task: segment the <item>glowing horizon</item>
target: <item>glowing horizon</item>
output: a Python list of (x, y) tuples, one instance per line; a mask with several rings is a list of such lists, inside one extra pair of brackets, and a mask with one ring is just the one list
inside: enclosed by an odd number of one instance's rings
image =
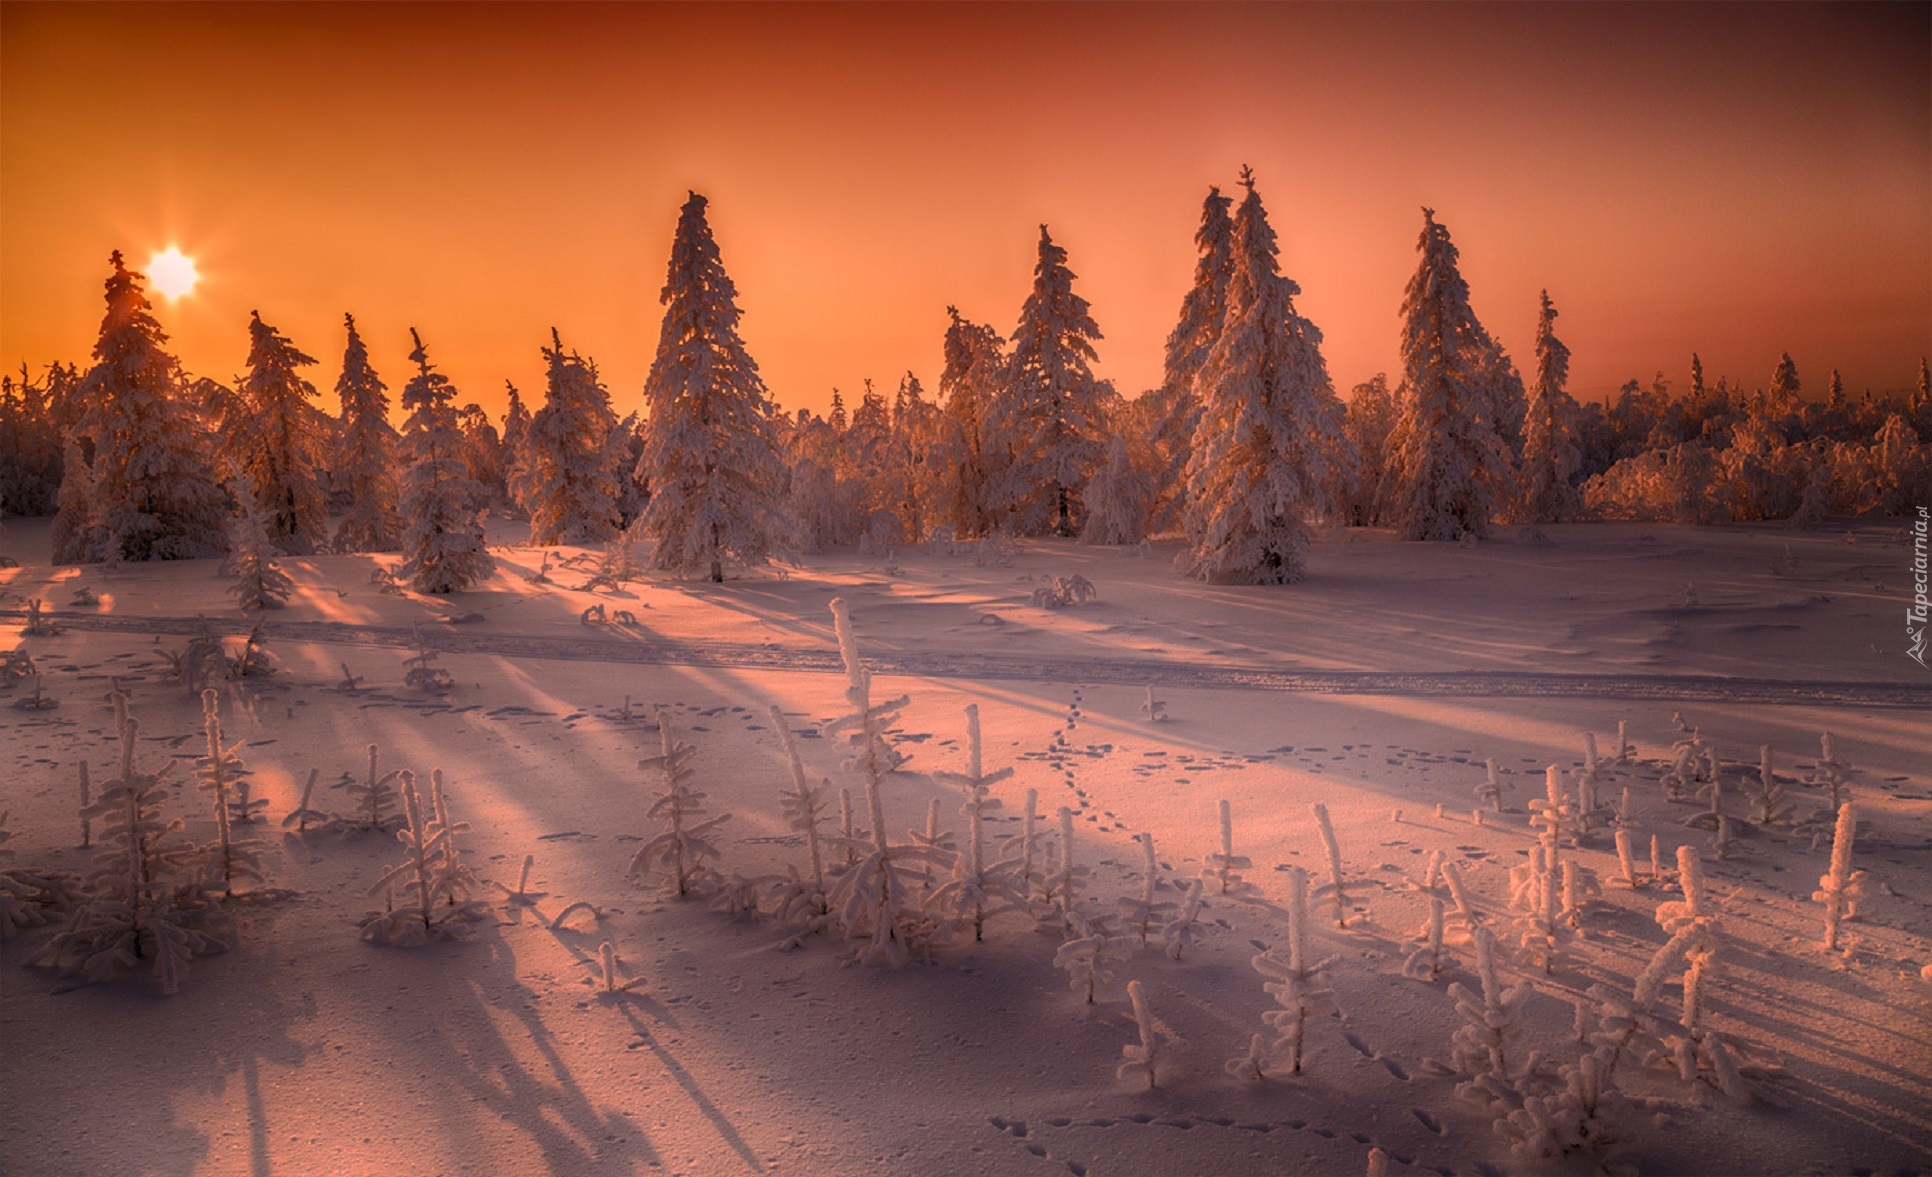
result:
[[(1099, 371), (1131, 397), (1158, 382), (1164, 342), (1191, 277), (1201, 198), (1250, 163), (1339, 391), (1398, 366), (1397, 313), (1425, 203), (1453, 232), (1478, 314), (1527, 371), (1539, 289), (1555, 299), (1579, 400), (1661, 372), (1681, 386), (1694, 350), (1709, 378), (1760, 386), (1788, 350), (1812, 394), (1839, 368), (1853, 394), (1909, 388), (1932, 341), (1932, 85), (1924, 5), (1543, 6), (1422, 5), (1126, 6), (67, 6), (7, 3), (0, 23), (0, 364), (86, 363), (100, 319), (108, 251), (141, 258), (175, 243), (202, 271), (192, 296), (156, 304), (187, 369), (226, 381), (243, 366), (251, 308), (323, 361), (309, 373), (328, 409), (350, 311), (391, 389), (400, 387), (412, 325), (462, 394), (500, 416), (506, 378), (537, 398), (549, 328), (598, 363), (620, 412), (635, 409), (658, 332), (657, 294), (683, 193), (704, 191), (752, 352), (782, 407), (824, 409), (837, 385), (853, 403), (866, 376), (889, 393), (907, 368), (936, 385), (947, 306), (1008, 333), (1030, 284), (1037, 225), (1051, 226), (1104, 333)], [(164, 50), (177, 68), (130, 106), (122, 68)]]

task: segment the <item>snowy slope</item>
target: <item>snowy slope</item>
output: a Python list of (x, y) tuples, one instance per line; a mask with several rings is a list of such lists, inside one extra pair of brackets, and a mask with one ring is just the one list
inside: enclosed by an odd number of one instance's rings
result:
[[(1625, 719), (1636, 755), (1604, 770), (1609, 798), (1628, 785), (1637, 845), (1697, 846), (1724, 939), (1706, 1018), (1743, 1059), (1781, 1068), (1743, 1105), (1663, 1071), (1626, 1063), (1623, 1161), (1645, 1172), (1892, 1172), (1932, 1166), (1932, 993), (1917, 978), (1932, 956), (1928, 683), (1897, 636), (1907, 551), (1877, 525), (1825, 537), (1762, 528), (1546, 527), (1555, 546), (1399, 544), (1361, 533), (1316, 544), (1307, 581), (1290, 589), (1205, 588), (1176, 577), (1161, 546), (1148, 555), (1038, 541), (991, 567), (967, 550), (815, 557), (786, 577), (581, 593), (592, 559), (530, 584), (540, 553), (507, 545), (479, 590), (440, 599), (380, 593), (368, 573), (394, 556), (287, 560), (297, 594), (265, 627), (283, 672), (226, 687), (222, 719), (269, 800), (270, 880), (294, 895), (235, 904), (235, 950), (194, 962), (180, 994), (165, 998), (146, 975), (82, 988), (23, 962), (51, 933), (32, 930), (0, 947), (0, 1167), (9, 1173), (1168, 1173), (1363, 1172), (1378, 1145), (1394, 1174), (1532, 1171), (1425, 1060), (1451, 1058), (1452, 980), (1474, 987), (1472, 957), (1433, 983), (1401, 975), (1428, 912), (1425, 866), (1441, 850), (1500, 932), (1510, 925), (1508, 868), (1526, 859), (1546, 764), (1580, 769), (1586, 730), (1609, 756)], [(886, 785), (889, 832), (921, 829), (931, 797), (955, 831), (960, 794), (927, 774), (964, 768), (964, 704), (980, 705), (988, 770), (1011, 765), (993, 835), (1015, 833), (1025, 790), (1072, 810), (1090, 913), (1140, 891), (1139, 832), (1152, 832), (1171, 900), (1219, 846), (1217, 803), (1226, 798), (1260, 902), (1209, 899), (1197, 948), (1178, 960), (1139, 952), (1088, 1007), (1051, 962), (1060, 940), (1016, 913), (900, 972), (859, 967), (831, 936), (782, 951), (786, 930), (628, 882), (653, 783), (635, 765), (659, 750), (650, 705), (665, 705), (724, 826), (724, 869), (751, 876), (803, 860), (777, 806), (789, 773), (765, 709), (776, 703), (799, 731), (809, 773), (861, 789), (813, 726), (845, 710), (827, 601), (846, 598), (866, 657), (889, 669), (876, 694), (911, 693), (896, 738), (912, 758)], [(26, 683), (0, 696), (0, 808), (11, 811), (5, 866), (79, 870), (75, 761), (110, 776), (114, 749), (108, 690), (128, 691), (149, 760), (199, 754), (199, 702), (158, 665), (201, 615), (240, 628), (215, 562), (50, 569), (44, 523), (10, 521), (0, 540), (7, 648), (26, 597), (44, 598), (67, 631), (24, 638), (57, 709), (14, 709)], [(468, 941), (379, 949), (356, 935), (373, 883), (401, 849), (380, 835), (280, 833), (312, 768), (318, 808), (343, 810), (373, 741), (388, 766), (443, 770), (473, 866), (507, 888), (531, 854), (533, 905), (495, 901), (490, 922)], [(1742, 836), (1724, 860), (1658, 782), (1682, 733), (1672, 712), (1697, 728), (1723, 764), (1726, 813), (1742, 819), (1762, 743), (1807, 817), (1822, 798), (1803, 784), (1826, 729), (1852, 770), (1868, 898), (1831, 955), (1811, 892), (1829, 860), (1829, 828)], [(1248, 958), (1286, 943), (1287, 866), (1329, 877), (1311, 802), (1334, 814), (1350, 908), (1344, 929), (1318, 898), (1310, 924), (1340, 1011), (1310, 1027), (1306, 1073), (1247, 1085), (1223, 1074), (1274, 1006)], [(1535, 973), (1524, 1041), (1559, 1065), (1577, 1056), (1573, 1002), (1596, 983), (1624, 993), (1665, 937), (1651, 913), (1676, 887), (1620, 888), (1607, 833), (1568, 853), (1607, 883), (1549, 976)], [(1123, 987), (1132, 978), (1185, 1044), (1151, 1091), (1114, 1071), (1135, 1031)], [(457, 684), (439, 697), (403, 688), (403, 658), (419, 624)], [(1028, 604), (1034, 587), (1077, 572), (1099, 587), (1099, 601), (1057, 611)], [(1490, 757), (1506, 787), (1504, 812), (1471, 820)], [(600, 996), (598, 946), (608, 941), (635, 989)], [(210, 837), (205, 798), (185, 784), (169, 812)], [(1154, 724), (1139, 713), (1150, 684), (1171, 718)], [(1673, 972), (1658, 1012), (1675, 1018), (1682, 996)], [(602, 914), (547, 926), (579, 900)], [(101, 604), (68, 605), (83, 583)]]

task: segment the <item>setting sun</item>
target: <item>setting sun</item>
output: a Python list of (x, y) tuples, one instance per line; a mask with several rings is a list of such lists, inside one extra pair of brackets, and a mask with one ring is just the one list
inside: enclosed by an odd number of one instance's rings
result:
[(194, 259), (182, 254), (177, 246), (170, 246), (167, 250), (153, 255), (148, 267), (148, 274), (154, 290), (170, 299), (177, 299), (193, 291), (199, 277)]

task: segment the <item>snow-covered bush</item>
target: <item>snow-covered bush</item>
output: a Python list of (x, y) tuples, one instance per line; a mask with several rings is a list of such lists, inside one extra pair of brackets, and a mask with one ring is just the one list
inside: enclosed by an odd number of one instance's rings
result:
[(1456, 982), (1448, 988), (1462, 1022), (1452, 1035), (1452, 1071), (1468, 1077), (1457, 1087), (1457, 1095), (1491, 1111), (1508, 1107), (1518, 1102), (1517, 1083), (1529, 1072), (1533, 1059), (1523, 1044), (1524, 1029), (1522, 1009), (1536, 989), (1527, 978), (1506, 989), (1500, 980), (1493, 937), (1483, 928), (1475, 934), (1480, 996)]
[(234, 494), (239, 505), (228, 529), (229, 553), (222, 570), (236, 578), (228, 591), (236, 595), (239, 607), (246, 611), (283, 608), (293, 591), (293, 582), (275, 560), (276, 550), (268, 532), (272, 517), (268, 509), (257, 501), (252, 482), (244, 474), (236, 478)]

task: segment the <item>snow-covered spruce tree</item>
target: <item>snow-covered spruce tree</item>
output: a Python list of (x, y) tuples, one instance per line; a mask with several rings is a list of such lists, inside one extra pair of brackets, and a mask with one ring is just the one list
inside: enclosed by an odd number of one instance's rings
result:
[(826, 736), (845, 736), (852, 753), (843, 766), (864, 776), (870, 820), (870, 846), (853, 866), (840, 876), (831, 895), (858, 962), (898, 967), (908, 962), (914, 948), (925, 948), (936, 931), (919, 913), (911, 889), (923, 879), (924, 856), (916, 847), (894, 846), (888, 841), (881, 794), (885, 776), (906, 759), (887, 744), (885, 732), (909, 700), (905, 695), (875, 705), (870, 698), (871, 674), (862, 664), (847, 607), (842, 599), (834, 599), (830, 606), (848, 683), (845, 695), (852, 710), (823, 727)]
[(934, 772), (934, 781), (961, 787), (967, 798), (959, 811), (969, 822), (968, 853), (955, 859), (952, 876), (933, 893), (928, 908), (957, 923), (971, 922), (975, 942), (983, 940), (985, 920), (1008, 905), (1018, 906), (1023, 899), (1022, 890), (1011, 883), (1005, 864), (988, 865), (985, 850), (985, 813), (1001, 808), (1000, 800), (989, 795), (991, 786), (1014, 776), (1011, 766), (988, 773), (983, 768), (981, 730), (977, 703), (965, 707), (967, 722), (967, 765), (964, 772)]
[(1448, 991), (1463, 1022), (1453, 1033), (1453, 1066), (1448, 1070), (1468, 1077), (1457, 1089), (1458, 1096), (1499, 1114), (1520, 1101), (1517, 1084), (1528, 1074), (1534, 1061), (1520, 1048), (1524, 1032), (1522, 1008), (1536, 990), (1527, 978), (1505, 989), (1499, 975), (1493, 938), (1486, 929), (1478, 929), (1474, 937), (1481, 993), (1477, 995), (1458, 982), (1451, 983)]
[(256, 611), (283, 607), (293, 591), (293, 582), (275, 560), (276, 550), (270, 535), (272, 512), (253, 491), (252, 481), (246, 473), (240, 473), (234, 479), (234, 495), (238, 513), (231, 521), (229, 529), (229, 554), (223, 566), (225, 572), (236, 578), (229, 591), (236, 594), (239, 608)]
[(1386, 373), (1377, 373), (1372, 379), (1354, 386), (1346, 406), (1344, 428), (1355, 455), (1354, 484), (1341, 495), (1340, 511), (1344, 522), (1353, 525), (1374, 525), (1383, 521), (1390, 494), (1387, 489), (1391, 476), (1390, 441), (1397, 418), (1394, 396), (1389, 387)]
[(1510, 457), (1498, 407), (1507, 395), (1500, 385), (1507, 363), (1499, 363), (1501, 349), (1482, 327), (1470, 306), (1468, 286), (1457, 270), (1458, 253), (1445, 228), (1424, 208), (1425, 223), (1417, 245), (1422, 259), (1404, 294), (1402, 349), (1405, 376), (1398, 392), (1399, 412), (1392, 448), (1389, 516), (1404, 538), (1415, 540), (1456, 540), (1465, 535), (1484, 536), (1509, 478)]
[(393, 551), (399, 547), (403, 526), (397, 512), (397, 480), (394, 466), (399, 437), (388, 421), (389, 401), (388, 390), (370, 363), (367, 348), (358, 333), (352, 315), (345, 314), (346, 341), (342, 371), (334, 388), (340, 400), (342, 427), (333, 467), (337, 486), (348, 493), (349, 505), (336, 530), (331, 546), (338, 553)]
[(57, 494), (57, 507), (51, 530), (51, 559), (57, 566), (87, 562), (91, 559), (89, 545), (98, 534), (94, 529), (95, 482), (92, 467), (85, 457), (78, 438), (71, 436), (65, 442), (61, 482)]
[(125, 697), (115, 695), (121, 747), (119, 772), (82, 816), (102, 822), (97, 868), (88, 878), (88, 899), (76, 909), (67, 927), (30, 959), (30, 963), (54, 968), (62, 974), (97, 982), (151, 960), (164, 994), (177, 992), (189, 958), (223, 951), (221, 910), (209, 903), (193, 873), (199, 850), (181, 839), (182, 821), (160, 816), (167, 792), (162, 782), (172, 762), (153, 773), (142, 772), (134, 765), (140, 725), (126, 710)]
[(266, 513), (269, 538), (282, 552), (307, 555), (326, 540), (326, 502), (323, 485), (325, 418), (313, 404), (318, 392), (299, 370), (317, 363), (251, 310), (250, 343), (246, 372), (217, 423), (217, 453), (227, 467), (246, 473), (257, 502)]
[(551, 346), (543, 349), (547, 375), (545, 403), (530, 420), (523, 443), (523, 457), (512, 485), (518, 500), (530, 517), (530, 543), (538, 545), (605, 543), (615, 537), (620, 477), (608, 442), (618, 422), (593, 364), (575, 352), (566, 353), (554, 327)]
[(994, 329), (962, 319), (956, 307), (947, 307), (950, 321), (943, 343), (944, 366), (939, 386), (943, 402), (929, 467), (934, 476), (932, 498), (935, 524), (950, 527), (957, 538), (984, 536), (992, 527), (986, 495), (995, 456), (983, 450), (987, 413), (1004, 367), (1003, 341)]
[(1033, 289), (1023, 305), (1003, 376), (985, 413), (984, 448), (998, 454), (998, 475), (987, 490), (991, 510), (1005, 528), (1018, 534), (1075, 536), (1083, 512), (1079, 495), (1100, 459), (1104, 392), (1089, 366), (1098, 359), (1094, 344), (1102, 337), (1085, 299), (1074, 293), (1066, 250), (1055, 244), (1042, 224)]
[(465, 469), (462, 438), (453, 406), (456, 390), (447, 378), (432, 368), (419, 335), (412, 327), (412, 361), (419, 367), (402, 392), (402, 405), (409, 413), (400, 444), (402, 463), (400, 510), (405, 523), (401, 574), (416, 592), (439, 594), (465, 590), (486, 577), (495, 563), (485, 548), (482, 526), (475, 503), (476, 488)]
[(658, 346), (644, 390), (649, 418), (644, 450), (636, 472), (652, 495), (642, 514), (645, 530), (657, 541), (652, 561), (657, 569), (722, 581), (727, 560), (748, 567), (763, 565), (783, 545), (788, 526), (783, 495), (784, 480), (769, 399), (756, 365), (739, 337), (735, 287), (726, 273), (705, 218), (706, 199), (694, 192), (681, 210), (661, 300), (665, 307)]
[(1239, 871), (1252, 868), (1252, 861), (1248, 856), (1234, 855), (1233, 848), (1231, 805), (1224, 799), (1219, 802), (1221, 851), (1206, 855), (1200, 877), (1221, 897), (1240, 900), (1252, 900), (1260, 898), (1258, 887), (1244, 880)]
[(1100, 916), (1090, 920), (1084, 915), (1073, 913), (1068, 916), (1064, 940), (1056, 951), (1053, 964), (1068, 974), (1068, 988), (1083, 995), (1085, 1004), (1096, 1004), (1102, 986), (1113, 978), (1115, 965), (1132, 960), (1135, 942), (1131, 936), (1113, 935)]
[[(371, 915), (361, 926), (361, 937), (373, 943), (416, 947), (432, 940), (458, 938), (468, 934), (473, 923), (484, 916), (487, 906), (483, 901), (464, 898), (475, 882), (453, 853), (451, 842), (459, 827), (452, 826), (432, 808), (424, 805), (414, 773), (405, 771), (399, 776), (407, 823), (396, 834), (406, 851), (404, 860), (385, 873), (369, 890), (369, 896), (385, 898), (385, 911)], [(395, 903), (400, 889), (402, 905)]]
[(85, 541), (76, 545), (82, 562), (201, 558), (219, 555), (224, 545), (225, 497), (211, 475), (203, 441), (197, 434), (194, 414), (185, 400), (177, 360), (164, 349), (166, 339), (142, 290), (143, 275), (126, 269), (118, 250), (109, 258), (114, 271), (106, 283), (107, 309), (93, 353), (96, 359), (75, 397), (85, 407), (76, 431), (91, 447), (92, 493)]
[(1177, 522), (1185, 497), (1187, 476), (1202, 405), (1195, 381), (1223, 327), (1226, 317), (1229, 282), (1234, 269), (1234, 221), (1229, 212), (1233, 199), (1222, 195), (1218, 187), (1211, 187), (1203, 206), (1202, 219), (1194, 239), (1200, 254), (1189, 291), (1183, 297), (1177, 322), (1166, 343), (1161, 387), (1153, 393), (1158, 406), (1151, 425), (1151, 440), (1162, 460), (1155, 486), (1160, 494), (1156, 523), (1169, 526)]
[(656, 796), (646, 815), (664, 824), (664, 831), (641, 846), (628, 867), (627, 874), (636, 879), (659, 878), (680, 898), (710, 890), (720, 881), (713, 863), (721, 856), (713, 836), (731, 815), (708, 816), (704, 804), (705, 794), (689, 787), (695, 773), (688, 766), (696, 750), (692, 744), (673, 738), (669, 711), (659, 706), (657, 713), (661, 750), (660, 755), (639, 761), (640, 769), (661, 774), (664, 787)]
[(1576, 407), (1565, 388), (1571, 351), (1552, 332), (1557, 313), (1547, 291), (1543, 291), (1535, 345), (1537, 371), (1529, 393), (1523, 429), (1523, 453), (1520, 475), (1521, 499), (1518, 514), (1523, 523), (1551, 523), (1572, 520), (1581, 510), (1581, 495), (1572, 482), (1582, 457), (1571, 436)]
[(1129, 449), (1124, 432), (1116, 430), (1109, 441), (1106, 459), (1089, 481), (1083, 496), (1087, 515), (1080, 534), (1082, 544), (1127, 545), (1140, 543), (1148, 534), (1155, 496), (1152, 475), (1138, 467)]
[(1187, 476), (1187, 505), (1182, 517), (1186, 543), (1176, 562), (1186, 575), (1215, 583), (1288, 584), (1304, 576), (1309, 516), (1331, 513), (1338, 484), (1353, 468), (1341, 407), (1320, 352), (1321, 332), (1297, 313), (1293, 301), (1300, 288), (1279, 271), (1277, 242), (1249, 170), (1241, 178), (1246, 194), (1234, 218), (1234, 262), (1226, 293), (1226, 317), (1194, 380), (1202, 405)]

